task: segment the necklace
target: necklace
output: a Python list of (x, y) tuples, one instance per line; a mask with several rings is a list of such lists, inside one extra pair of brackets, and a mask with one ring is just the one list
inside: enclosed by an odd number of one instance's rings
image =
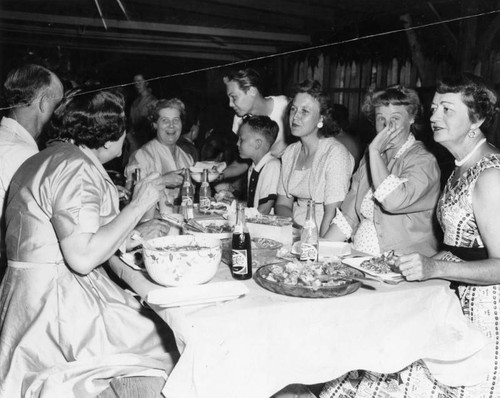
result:
[(476, 145), (463, 159), (459, 160), (455, 159), (455, 165), (460, 167), (461, 166), (465, 164), (472, 156), (485, 141), (486, 143), (486, 138), (484, 138), (480, 140)]

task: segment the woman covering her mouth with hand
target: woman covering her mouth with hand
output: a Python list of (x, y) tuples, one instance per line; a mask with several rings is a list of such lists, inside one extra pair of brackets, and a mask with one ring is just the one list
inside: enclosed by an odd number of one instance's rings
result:
[(433, 215), (440, 191), (440, 172), (436, 159), (412, 133), (413, 127), (420, 113), (421, 106), (417, 93), (413, 90), (400, 86), (393, 86), (367, 96), (363, 106), (363, 111), (369, 118), (374, 119), (377, 134), (371, 143), (354, 176), (350, 190), (332, 222), (325, 238), (336, 241), (352, 239), (355, 249), (374, 255), (379, 255), (385, 251), (392, 250), (399, 254), (417, 250), (430, 256), (437, 251), (437, 243), (433, 233)]

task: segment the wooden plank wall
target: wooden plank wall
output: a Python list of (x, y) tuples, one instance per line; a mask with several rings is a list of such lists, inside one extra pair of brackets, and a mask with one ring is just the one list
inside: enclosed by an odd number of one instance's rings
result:
[[(389, 61), (383, 62), (376, 60), (354, 61), (345, 61), (321, 54), (315, 61), (315, 65), (311, 66), (306, 58), (295, 63), (293, 71), (295, 83), (307, 79), (315, 79), (321, 82), (323, 86), (332, 96), (334, 102), (345, 105), (349, 111), (351, 126), (356, 129), (360, 125), (362, 116), (360, 109), (365, 96), (368, 91), (381, 89), (391, 85), (398, 84), (413, 88), (419, 88), (421, 84), (416, 67), (410, 60), (401, 61), (395, 58)], [(428, 65), (436, 70), (436, 75), (441, 76), (447, 71), (446, 65)]]

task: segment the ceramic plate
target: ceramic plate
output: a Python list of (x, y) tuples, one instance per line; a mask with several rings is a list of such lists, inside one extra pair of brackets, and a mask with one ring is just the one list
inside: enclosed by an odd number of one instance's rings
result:
[(398, 283), (404, 280), (404, 278), (401, 274), (394, 272), (380, 273), (363, 267), (362, 264), (365, 260), (370, 260), (371, 256), (365, 257), (354, 257), (341, 259), (343, 263), (360, 271), (364, 273), (369, 276), (373, 277), (387, 283), (391, 283), (393, 284)]

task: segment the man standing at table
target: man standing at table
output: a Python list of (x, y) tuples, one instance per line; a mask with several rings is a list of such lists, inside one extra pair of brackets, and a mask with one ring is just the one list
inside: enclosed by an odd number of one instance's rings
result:
[[(229, 105), (235, 112), (232, 130), (236, 135), (242, 122), (242, 117), (248, 114), (259, 116), (267, 116), (278, 124), (279, 130), (276, 140), (270, 150), (271, 154), (275, 157), (280, 157), (286, 147), (284, 128), (284, 120), (288, 103), (288, 99), (285, 95), (264, 97), (262, 94), (262, 79), (259, 73), (253, 69), (249, 68), (241, 70), (229, 72), (223, 79), (226, 86), (226, 91), (229, 98)], [(225, 169), (221, 178), (227, 178), (236, 177), (241, 175), (248, 170), (249, 164), (241, 161), (234, 162)]]
[(13, 176), (17, 170), (24, 161), (38, 152), (38, 147), (35, 140), (40, 134), (64, 95), (63, 86), (58, 77), (51, 71), (39, 65), (29, 64), (10, 71), (4, 84), (4, 99), (9, 110), (7, 116), (2, 118), (0, 125), (0, 281), (3, 276), (7, 262), (5, 248), (5, 223), (4, 216), (7, 191)]

